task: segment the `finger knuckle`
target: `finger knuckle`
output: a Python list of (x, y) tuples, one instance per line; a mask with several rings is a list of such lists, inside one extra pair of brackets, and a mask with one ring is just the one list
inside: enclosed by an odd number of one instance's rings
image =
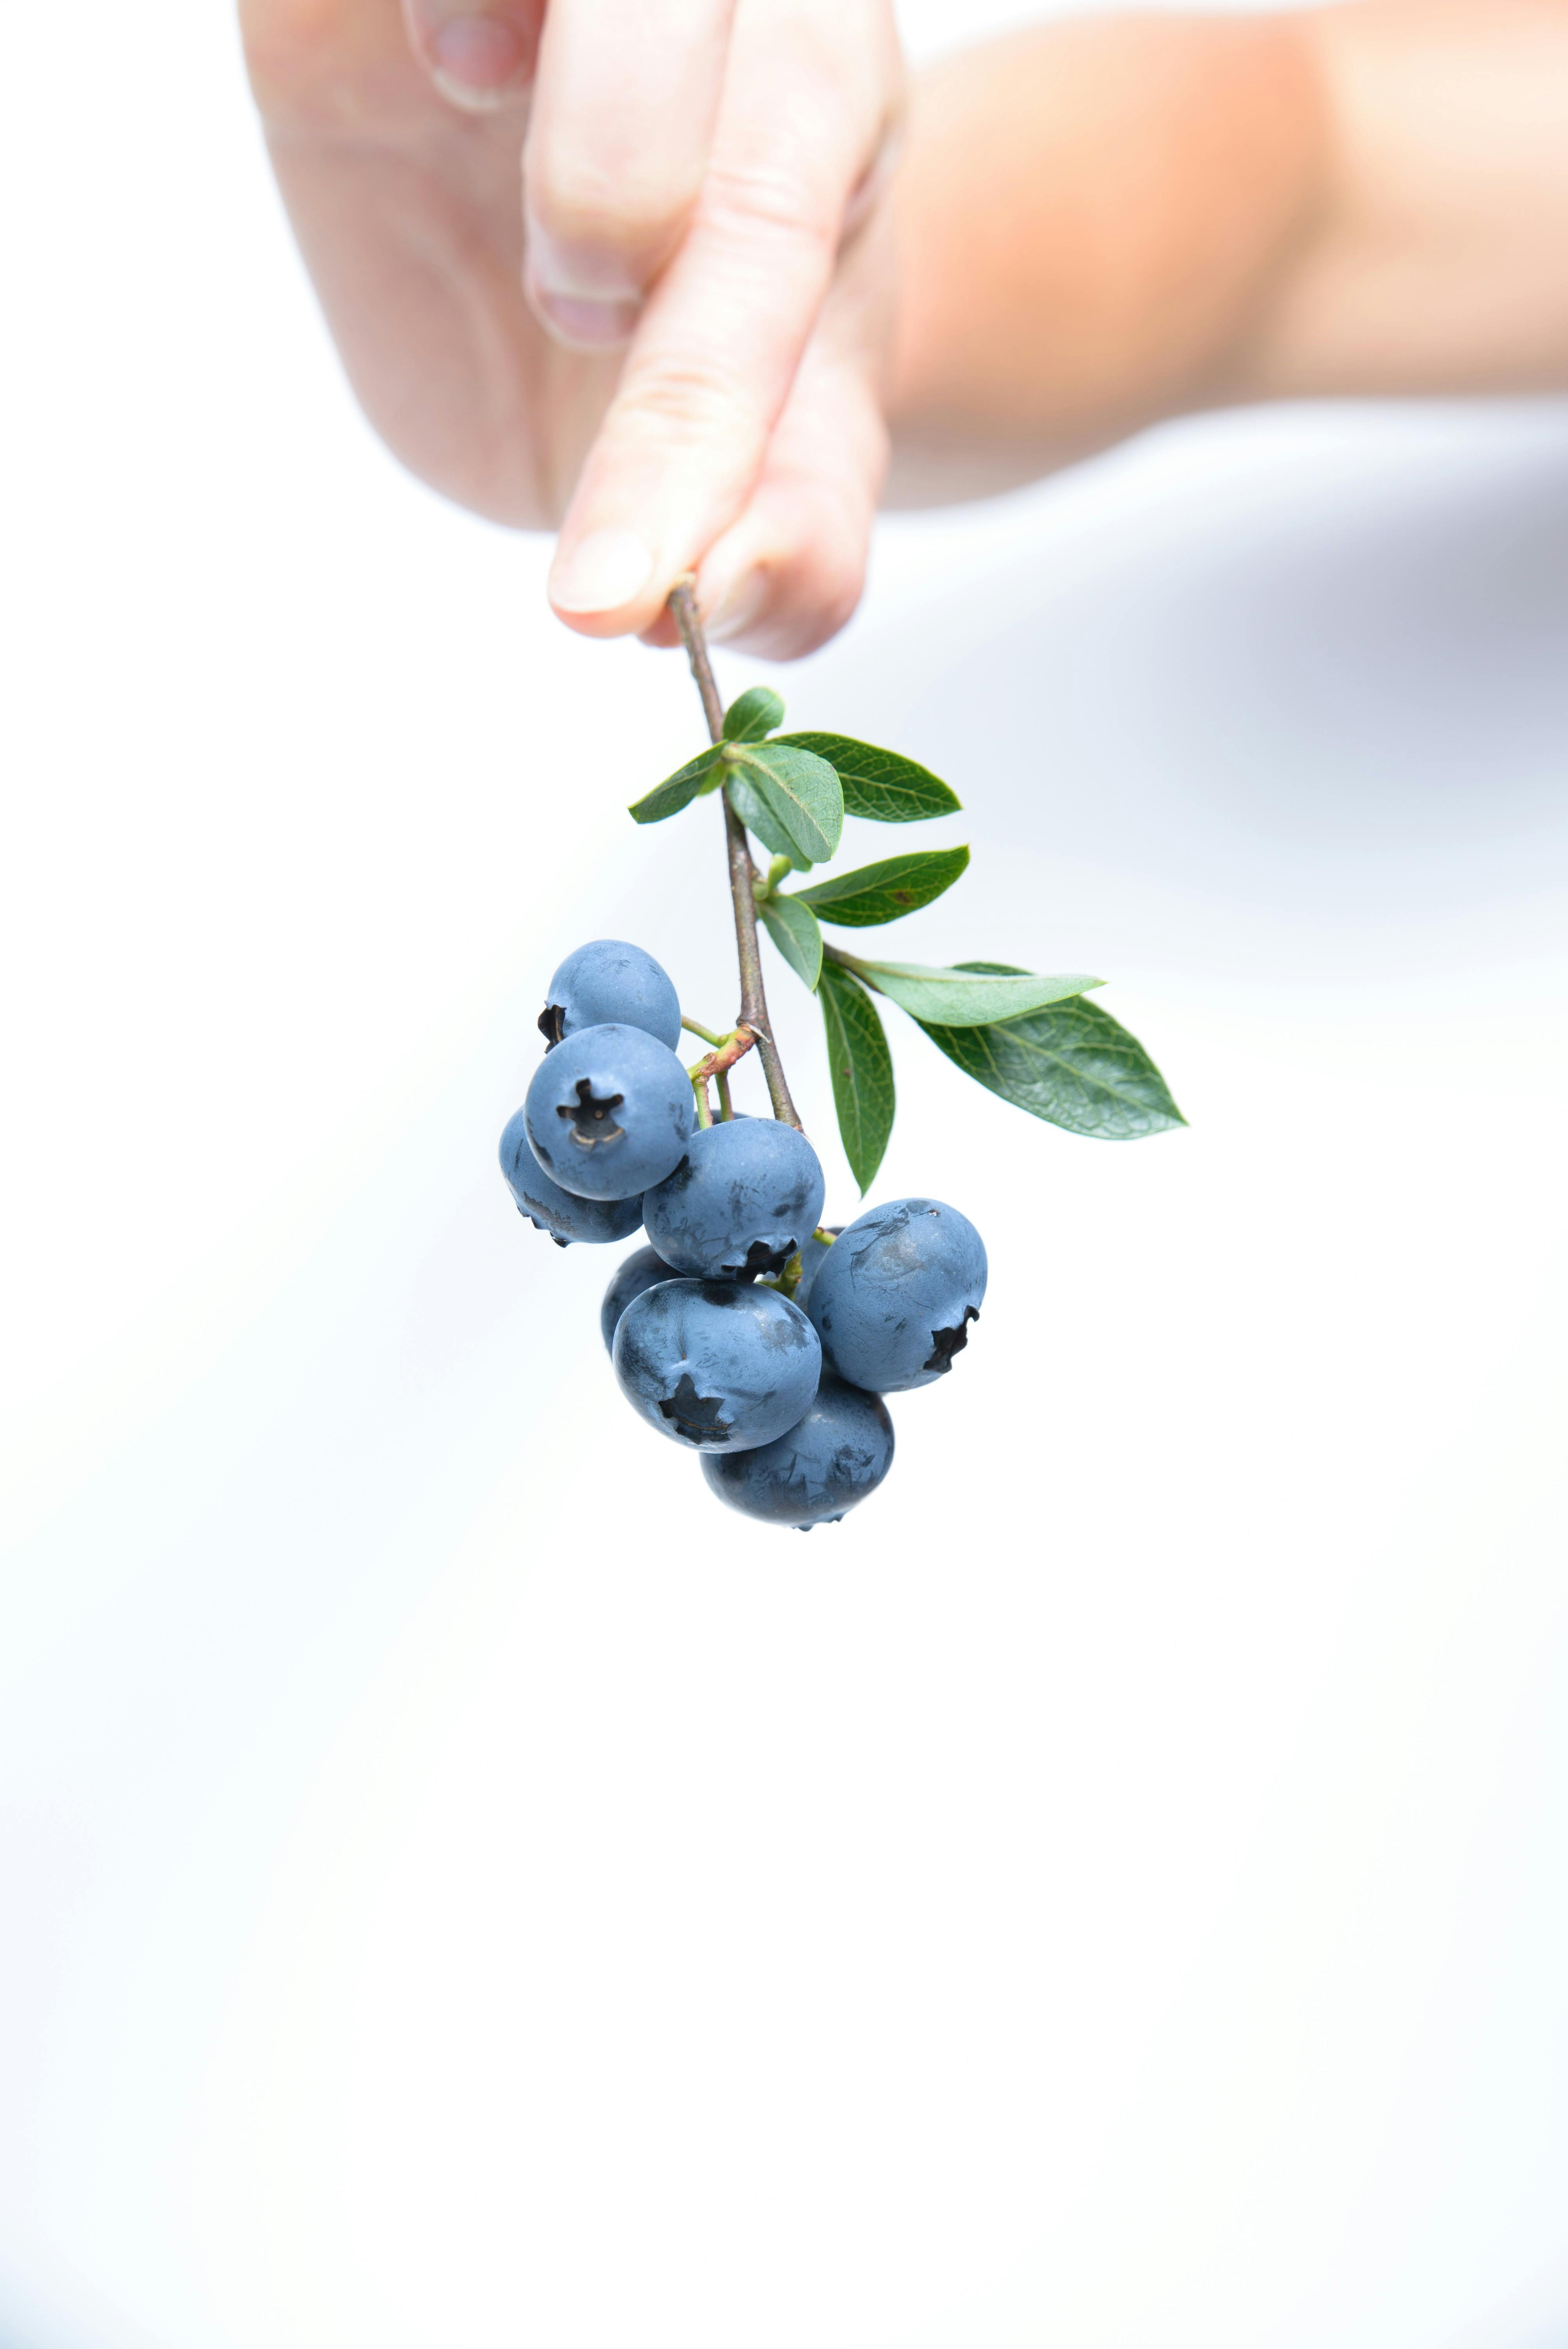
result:
[(660, 174), (611, 169), (592, 155), (554, 141), (530, 150), (526, 171), (529, 208), (536, 222), (564, 245), (637, 254), (667, 247), (678, 234), (690, 212), (696, 191), (692, 184)]
[(837, 241), (839, 210), (804, 168), (786, 156), (714, 164), (705, 180), (698, 210), (703, 225), (712, 234), (735, 236), (752, 243), (760, 238), (815, 246), (830, 254)]
[(717, 446), (733, 437), (738, 421), (748, 410), (738, 376), (718, 354), (683, 358), (671, 352), (638, 370), (626, 385), (618, 406), (662, 440)]

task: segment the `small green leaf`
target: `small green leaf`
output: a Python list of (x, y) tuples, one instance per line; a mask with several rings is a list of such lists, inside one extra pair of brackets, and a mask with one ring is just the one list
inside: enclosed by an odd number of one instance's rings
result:
[[(955, 1028), (921, 1022), (927, 1035), (958, 1067), (999, 1096), (1039, 1118), (1080, 1135), (1110, 1140), (1139, 1138), (1186, 1123), (1154, 1063), (1136, 1039), (1099, 1005), (1076, 998), (1002, 1025)], [(1016, 975), (1009, 966), (976, 965), (966, 967), (991, 975)]]
[(629, 811), (634, 822), (644, 825), (661, 822), (681, 811), (699, 793), (715, 786), (719, 779), (717, 751), (711, 746), (672, 774), (637, 802)]
[(767, 687), (758, 686), (748, 688), (739, 696), (726, 713), (723, 723), (723, 734), (726, 740), (746, 743), (759, 741), (782, 723), (785, 706), (778, 694)]
[(822, 966), (822, 938), (815, 916), (799, 898), (789, 895), (774, 895), (761, 901), (757, 909), (779, 951), (810, 990), (816, 990)]
[(932, 903), (960, 877), (970, 861), (967, 846), (943, 851), (913, 853), (837, 875), (796, 895), (796, 902), (809, 905), (821, 921), (842, 926), (868, 926), (885, 924)]
[(962, 803), (949, 787), (923, 767), (902, 755), (832, 733), (805, 731), (777, 738), (781, 744), (811, 752), (831, 764), (840, 776), (846, 812), (873, 821), (891, 823), (915, 822), (956, 812)]
[(895, 1100), (892, 1059), (874, 1001), (846, 969), (824, 961), (819, 988), (838, 1121), (845, 1154), (863, 1197), (882, 1162), (893, 1124)]
[(784, 857), (796, 871), (810, 872), (812, 860), (802, 854), (758, 792), (753, 790), (738, 765), (726, 765), (724, 774), (727, 797), (746, 828), (776, 855)]
[(741, 747), (729, 772), (742, 775), (753, 792), (767, 807), (785, 836), (778, 853), (789, 853), (809, 863), (822, 863), (832, 855), (840, 842), (843, 813), (843, 796), (835, 770), (823, 760), (794, 748), (768, 742)]
[(866, 983), (882, 993), (920, 1021), (965, 1028), (1016, 1019), (1050, 1004), (1079, 995), (1104, 983), (1088, 976), (1040, 978), (995, 966), (939, 968), (842, 957)]

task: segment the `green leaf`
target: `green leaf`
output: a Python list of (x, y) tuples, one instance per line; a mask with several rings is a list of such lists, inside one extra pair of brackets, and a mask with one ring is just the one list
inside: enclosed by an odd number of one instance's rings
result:
[(739, 747), (729, 772), (742, 776), (755, 796), (763, 802), (786, 838), (778, 851), (811, 864), (825, 862), (836, 851), (842, 829), (843, 796), (835, 770), (824, 761), (802, 750), (769, 742)]
[(699, 793), (714, 787), (720, 779), (717, 749), (709, 747), (659, 784), (629, 810), (634, 821), (644, 825), (661, 822), (681, 811)]
[(824, 961), (819, 988), (839, 1127), (845, 1153), (863, 1197), (882, 1162), (893, 1124), (895, 1100), (892, 1059), (874, 1001), (847, 970)]
[(1010, 967), (963, 965), (944, 968), (842, 957), (866, 983), (883, 993), (918, 1020), (963, 1029), (1017, 1019), (1047, 1005), (1079, 995), (1104, 983), (1087, 975), (1043, 978), (1012, 970)]
[(795, 895), (795, 902), (810, 905), (820, 920), (841, 926), (870, 926), (888, 923), (931, 903), (954, 883), (970, 862), (967, 846), (941, 851), (913, 853), (837, 875)]
[[(1102, 1008), (1078, 998), (1001, 1025), (957, 1028), (921, 1022), (927, 1035), (958, 1067), (999, 1096), (1039, 1118), (1080, 1135), (1110, 1140), (1137, 1139), (1186, 1123), (1154, 1063), (1136, 1039)], [(965, 968), (993, 975), (1015, 975), (1009, 966), (973, 965)]]
[(779, 737), (779, 743), (812, 753), (831, 764), (840, 777), (846, 812), (873, 821), (891, 823), (913, 822), (957, 812), (962, 803), (949, 787), (923, 767), (902, 755), (832, 733), (805, 731)]
[(730, 765), (724, 768), (727, 793), (744, 826), (775, 854), (786, 857), (798, 872), (810, 871), (811, 859), (802, 854), (757, 791), (753, 790), (738, 766)]
[(776, 895), (762, 900), (757, 908), (777, 948), (810, 990), (816, 990), (822, 967), (823, 953), (821, 935), (815, 915), (798, 896)]
[(758, 741), (770, 733), (783, 721), (784, 705), (778, 694), (767, 687), (758, 686), (748, 688), (739, 696), (726, 713), (723, 723), (723, 734), (726, 740), (747, 743)]

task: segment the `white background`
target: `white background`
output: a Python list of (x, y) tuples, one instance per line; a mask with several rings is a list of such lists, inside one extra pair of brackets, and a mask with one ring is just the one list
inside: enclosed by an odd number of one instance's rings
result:
[[(1191, 1131), (1131, 1147), (1077, 1142), (1001, 1107), (896, 1026), (902, 1119), (876, 1195), (934, 1191), (981, 1225), (994, 1268), (984, 1322), (954, 1380), (899, 1404), (900, 1460), (874, 1505), (807, 1543), (732, 1519), (619, 1402), (595, 1330), (614, 1251), (557, 1251), (519, 1222), (492, 1157), (532, 1063), (542, 982), (582, 936), (631, 934), (665, 958), (698, 1018), (731, 1010), (719, 845), (703, 814), (639, 835), (621, 811), (696, 741), (696, 704), (675, 659), (570, 639), (542, 606), (546, 549), (446, 511), (380, 453), (346, 396), (266, 178), (222, 8), (84, 5), (7, 26), (4, 1064), (9, 1548), (0, 1594), (0, 2338), (8, 2349), (1542, 2349), (1568, 2338), (1568, 1710), (1563, 1703), (1568, 938), (1568, 417), (1555, 408), (1295, 412), (1189, 424), (995, 507), (887, 526), (866, 611), (839, 646), (781, 679), (792, 719), (894, 740), (954, 781), (974, 876), (907, 929), (909, 955), (1092, 969), (1171, 1076)], [(832, 1132), (812, 1007), (777, 973), (777, 1018), (841, 1220), (856, 1204)], [(980, 22), (934, 0), (910, 21), (925, 42)]]

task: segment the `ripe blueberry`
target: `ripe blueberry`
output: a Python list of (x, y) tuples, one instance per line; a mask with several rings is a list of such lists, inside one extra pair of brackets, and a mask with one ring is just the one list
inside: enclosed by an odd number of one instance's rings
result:
[(653, 1247), (645, 1246), (623, 1259), (605, 1292), (601, 1309), (601, 1328), (606, 1350), (613, 1352), (614, 1334), (621, 1317), (633, 1299), (653, 1286), (679, 1277), (675, 1269), (667, 1264)]
[(502, 1171), (520, 1212), (530, 1217), (537, 1228), (549, 1232), (562, 1247), (572, 1242), (613, 1243), (628, 1237), (641, 1226), (641, 1195), (621, 1200), (596, 1200), (567, 1193), (542, 1169), (529, 1146), (523, 1112), (520, 1109), (509, 1122), (501, 1135), (500, 1154)]
[(968, 1323), (978, 1319), (988, 1277), (985, 1248), (976, 1229), (960, 1213), (936, 1201), (913, 1197), (868, 1211), (842, 1232), (814, 1275), (809, 1313), (822, 1340), (826, 1365), (841, 1378), (879, 1393), (919, 1388), (947, 1372), (967, 1339)]
[(824, 1197), (823, 1174), (813, 1147), (797, 1129), (771, 1120), (748, 1119), (717, 1123), (691, 1136), (680, 1163), (644, 1199), (644, 1220), (649, 1237), (664, 1257), (686, 1274), (711, 1278), (779, 1272), (810, 1238), (820, 1218)]
[(775, 1290), (741, 1284), (675, 1278), (646, 1289), (625, 1308), (616, 1330), (612, 1355), (618, 1381), (631, 1403), (659, 1433), (689, 1449), (740, 1451), (769, 1444), (803, 1417), (816, 1392), (820, 1369), (820, 1345), (808, 1318)]
[(529, 1142), (537, 1160), (562, 1189), (597, 1199), (632, 1199), (671, 1173), (688, 1146), (693, 1115), (693, 1092), (686, 1071), (674, 1052), (639, 1028), (610, 1023), (583, 1029), (546, 1053), (529, 1087), (523, 1112)]
[(597, 940), (581, 947), (563, 962), (552, 979), (538, 1025), (545, 1039), (547, 1051), (573, 1034), (597, 1024), (615, 1023), (643, 1030), (673, 1050), (678, 1044), (681, 1030), (680, 1008), (675, 987), (661, 966), (645, 950), (621, 940)]
[(708, 1454), (702, 1462), (706, 1481), (719, 1498), (752, 1517), (800, 1529), (837, 1520), (881, 1484), (892, 1460), (894, 1445), (892, 1423), (881, 1397), (845, 1384), (825, 1372), (813, 1403), (796, 1425), (767, 1445), (734, 1456)]

